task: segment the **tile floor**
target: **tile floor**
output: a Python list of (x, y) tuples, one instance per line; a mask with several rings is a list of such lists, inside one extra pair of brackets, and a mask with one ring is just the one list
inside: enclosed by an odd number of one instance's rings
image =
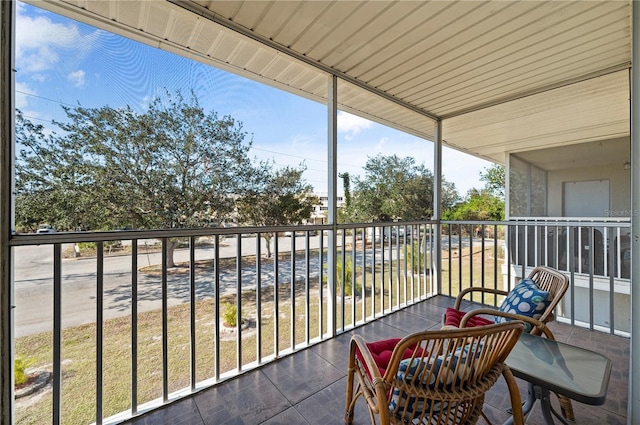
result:
[[(452, 298), (440, 296), (426, 301), (289, 356), (189, 397), (180, 400), (127, 422), (131, 425), (165, 424), (178, 425), (196, 424), (201, 425), (250, 425), (254, 424), (277, 425), (327, 425), (343, 423), (345, 398), (347, 360), (350, 335), (360, 333), (367, 341), (399, 336), (427, 328), (439, 329), (444, 308), (453, 303)], [(607, 399), (603, 406), (589, 406), (573, 401), (577, 424), (626, 424), (628, 385), (629, 339), (556, 323), (551, 327), (558, 340), (599, 352), (609, 357), (613, 364)], [(501, 423), (508, 418), (509, 396), (502, 378), (485, 397), (485, 412), (494, 423)], [(364, 400), (359, 400), (356, 409), (354, 424), (370, 424)], [(530, 425), (544, 424), (537, 404), (526, 422)], [(526, 385), (520, 380), (519, 385), (524, 396)]]

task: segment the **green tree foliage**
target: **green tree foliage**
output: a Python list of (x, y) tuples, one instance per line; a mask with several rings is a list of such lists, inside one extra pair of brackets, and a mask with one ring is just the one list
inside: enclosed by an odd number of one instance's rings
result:
[(73, 140), (59, 136), (54, 132), (47, 134), (45, 128), (39, 124), (35, 124), (24, 118), (20, 110), (16, 112), (16, 128), (17, 150), (15, 197), (16, 223), (19, 230), (26, 231), (35, 231), (40, 224), (47, 223), (58, 229), (68, 229), (76, 227), (83, 217), (92, 218), (93, 214), (87, 210), (92, 209), (93, 201), (91, 195), (96, 182), (88, 173), (82, 153), (82, 146), (78, 146)]
[[(253, 223), (274, 224), (297, 222), (303, 214), (309, 217), (312, 207), (300, 200), (308, 198), (311, 187), (296, 183), (303, 171), (287, 169), (270, 177), (269, 165), (264, 163), (254, 166), (248, 155), (251, 146), (240, 123), (229, 116), (219, 117), (216, 112), (205, 112), (194, 95), (186, 99), (179, 93), (152, 100), (145, 112), (136, 112), (130, 107), (64, 108), (68, 121), (56, 124), (61, 132), (46, 135), (43, 127), (31, 123), (18, 112), (17, 127), (17, 141), (20, 148), (16, 163), (16, 221), (23, 229), (32, 231), (43, 221), (60, 230), (84, 229), (109, 230), (120, 228), (153, 229), (183, 228), (214, 225), (227, 221), (236, 214), (236, 202), (246, 194), (252, 201), (256, 201), (256, 190), (265, 190), (268, 195), (258, 197), (261, 203), (252, 205), (257, 214), (267, 214), (263, 219), (254, 215)], [(173, 266), (173, 251), (176, 241), (171, 239), (168, 245), (167, 266)], [(280, 193), (276, 203), (273, 199), (273, 193)]]
[(492, 194), (489, 190), (485, 189), (479, 191), (471, 188), (465, 201), (458, 204), (444, 213), (442, 217), (446, 220), (471, 221), (500, 221), (504, 219), (504, 201)]
[(495, 164), (488, 168), (485, 168), (485, 172), (480, 174), (480, 180), (485, 182), (485, 187), (481, 189), (470, 189), (464, 201), (457, 204), (448, 210), (443, 212), (443, 218), (447, 220), (470, 221), (500, 221), (504, 219), (504, 212), (505, 204), (504, 200), (505, 188), (505, 171), (503, 166)]
[[(269, 164), (263, 164), (262, 168), (253, 171), (261, 176), (255, 182), (252, 188), (247, 191), (237, 201), (237, 212), (242, 221), (255, 226), (273, 226), (291, 224), (298, 224), (311, 216), (314, 206), (319, 203), (319, 199), (313, 194), (313, 188), (301, 177), (306, 169), (303, 164), (297, 168), (286, 167), (271, 173)], [(261, 233), (267, 244), (267, 256), (271, 257), (270, 242), (274, 235), (269, 232)]]
[[(401, 158), (396, 155), (387, 156), (379, 155), (369, 158), (364, 168), (365, 172), (363, 177), (354, 179), (354, 188), (352, 199), (355, 221), (366, 221), (381, 222), (399, 219), (409, 220), (428, 219), (433, 216), (433, 187), (434, 177), (431, 171), (422, 164), (416, 164), (415, 159), (410, 157)], [(456, 202), (458, 195), (453, 184), (443, 180), (443, 208), (448, 208)]]
[(492, 195), (496, 197), (500, 198), (504, 200), (505, 192), (505, 170), (503, 166), (498, 164), (492, 164), (489, 168), (485, 168), (485, 172), (480, 172), (480, 180), (485, 182), (485, 189)]

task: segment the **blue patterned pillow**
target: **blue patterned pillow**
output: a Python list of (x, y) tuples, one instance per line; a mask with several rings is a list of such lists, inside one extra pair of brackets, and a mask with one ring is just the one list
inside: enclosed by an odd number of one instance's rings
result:
[[(517, 314), (537, 319), (541, 316), (550, 304), (549, 296), (549, 292), (541, 290), (532, 279), (524, 279), (515, 286), (501, 304), (499, 311), (504, 312)], [(495, 316), (495, 322), (499, 323), (511, 320), (500, 316)], [(525, 323), (525, 332), (531, 331), (531, 324)]]
[[(481, 354), (482, 345), (475, 344), (457, 348), (453, 355), (441, 356), (430, 359), (428, 364), (418, 358), (401, 360), (396, 377), (400, 380), (407, 381), (413, 380), (414, 376), (422, 372), (426, 364), (427, 368), (422, 378), (426, 381), (421, 383), (425, 388), (451, 390), (453, 385), (459, 385), (470, 378), (470, 376), (455, 376), (456, 367), (459, 361), (466, 362), (471, 349), (477, 358)], [(440, 401), (426, 400), (420, 397), (410, 396), (404, 391), (394, 388), (389, 407), (390, 411), (396, 411), (400, 415), (405, 414), (408, 418), (415, 411), (437, 412), (448, 405), (442, 406)], [(436, 382), (440, 369), (444, 365), (447, 369), (443, 373), (438, 382)]]

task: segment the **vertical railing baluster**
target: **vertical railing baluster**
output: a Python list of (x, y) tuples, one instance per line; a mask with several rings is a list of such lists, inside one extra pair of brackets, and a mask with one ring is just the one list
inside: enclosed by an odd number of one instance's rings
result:
[[(389, 306), (389, 311), (393, 311), (393, 298), (394, 290), (393, 292), (394, 284), (393, 279), (394, 275), (393, 270), (394, 270), (393, 263), (393, 243), (394, 239), (393, 234), (394, 227), (389, 227), (389, 237), (388, 254), (389, 258), (388, 261), (389, 265), (388, 269), (389, 281), (389, 294), (388, 298)], [(396, 232), (396, 246), (397, 244), (397, 238), (398, 236)]]
[(242, 371), (243, 362), (242, 361), (242, 240), (241, 235), (239, 232), (236, 236), (236, 314), (236, 362), (238, 374)]
[(290, 244), (290, 268), (291, 270), (290, 281), (291, 319), (290, 348), (295, 351), (296, 341), (296, 296), (295, 292), (296, 284), (296, 266), (295, 262), (296, 258), (295, 252), (296, 248), (296, 236), (295, 231), (291, 231)]
[(589, 275), (589, 326), (590, 330), (594, 330), (594, 285), (595, 259), (594, 238), (594, 234), (595, 228), (592, 226), (587, 227), (588, 231), (588, 236), (587, 241), (589, 249), (587, 256)]
[(137, 403), (138, 385), (138, 370), (137, 368), (138, 362), (138, 290), (138, 241), (139, 240), (135, 239), (131, 241), (131, 293), (132, 291), (131, 300), (131, 410), (133, 415), (137, 414), (138, 407)]
[(165, 236), (162, 240), (162, 268), (162, 288), (161, 292), (162, 296), (162, 396), (165, 403), (168, 401), (169, 386), (168, 385), (168, 309), (168, 291), (167, 268), (167, 249), (169, 241)]
[(376, 227), (374, 226), (371, 228), (372, 232), (372, 314), (374, 319), (377, 313), (376, 302), (376, 265), (377, 261), (376, 256)]
[(310, 307), (310, 269), (311, 265), (310, 260), (310, 233), (308, 230), (305, 234), (305, 300), (305, 339), (307, 346), (310, 342), (310, 316), (311, 312)]
[(340, 296), (341, 300), (341, 331), (345, 331), (345, 298), (346, 276), (346, 268), (347, 270), (346, 261), (346, 237), (344, 229), (341, 234), (341, 250), (340, 255), (342, 267), (341, 268), (341, 274), (340, 278), (341, 286), (340, 290), (341, 294)]
[[(614, 258), (615, 252), (616, 250), (615, 243), (609, 243), (608, 263), (609, 289), (609, 333), (613, 335), (615, 332), (615, 313), (614, 315), (615, 307), (615, 290), (614, 261), (620, 262), (620, 258)], [(607, 228), (604, 230), (609, 230), (610, 238), (613, 240), (619, 241), (620, 237), (620, 227), (616, 227), (615, 233), (617, 234), (617, 238), (613, 238), (613, 232)], [(620, 253), (619, 246), (616, 251)], [(607, 238), (603, 239), (607, 241)]]
[(261, 251), (261, 233), (257, 233), (256, 236), (256, 288), (256, 358), (258, 364), (262, 364), (262, 306), (261, 302), (262, 294), (262, 274)]
[(458, 260), (459, 266), (458, 273), (459, 271), (458, 282), (458, 293), (463, 290), (463, 261), (462, 257), (463, 243), (462, 241), (463, 225), (459, 223), (458, 228)]
[(367, 228), (363, 226), (362, 231), (362, 291), (362, 314), (363, 320), (367, 320), (366, 307), (367, 301), (366, 303), (367, 295), (366, 285), (367, 271), (366, 264), (367, 264), (366, 236)]
[(274, 231), (274, 253), (272, 254), (274, 257), (274, 324), (274, 354), (277, 358), (279, 355), (279, 293), (279, 252), (278, 233)]
[(323, 339), (324, 334), (323, 330), (324, 318), (324, 251), (324, 230), (320, 230), (318, 245), (319, 245), (319, 283), (318, 281), (319, 289), (319, 298), (318, 302), (319, 312), (319, 318), (318, 322), (320, 339)]
[(575, 282), (574, 278), (575, 268), (575, 245), (576, 241), (574, 237), (572, 237), (574, 229), (572, 226), (567, 226), (567, 246), (569, 247), (569, 251), (567, 264), (570, 275), (570, 288), (571, 300), (570, 304), (571, 314), (571, 325), (575, 327)]
[(352, 324), (354, 328), (356, 324), (356, 288), (356, 271), (357, 267), (356, 256), (356, 228), (351, 229), (352, 251), (351, 255), (352, 275), (352, 308)]
[(191, 390), (194, 391), (196, 387), (196, 286), (195, 281), (196, 273), (195, 250), (195, 246), (196, 238), (192, 235), (189, 239), (189, 274), (190, 298), (189, 296), (190, 304), (190, 378)]
[(448, 267), (449, 271), (448, 275), (449, 281), (449, 291), (448, 295), (453, 296), (452, 288), (453, 286), (453, 279), (452, 277), (453, 273), (452, 266), (453, 262), (452, 257), (453, 252), (452, 251), (452, 229), (453, 225), (448, 223)]
[(60, 425), (62, 421), (61, 410), (62, 366), (61, 352), (62, 348), (62, 284), (61, 261), (61, 244), (57, 243), (53, 245), (53, 375), (52, 380), (53, 392), (52, 421), (53, 425)]
[[(474, 279), (473, 278), (473, 243), (474, 229), (474, 225), (470, 223), (469, 228), (469, 287), (472, 287)], [(462, 257), (462, 252), (461, 250), (460, 256)]]
[(221, 367), (220, 320), (221, 319), (220, 298), (220, 289), (221, 285), (220, 278), (220, 235), (215, 235), (214, 256), (213, 262), (214, 272), (214, 339), (215, 348), (214, 355), (214, 377), (216, 382), (220, 381)]
[(385, 311), (385, 281), (386, 277), (385, 268), (385, 238), (387, 227), (381, 227), (380, 260), (381, 269), (380, 276), (381, 287), (380, 300), (380, 312), (384, 317)]
[[(486, 270), (485, 269), (485, 224), (480, 224), (481, 234), (481, 280), (481, 286), (484, 290), (485, 286), (485, 274)], [(481, 302), (484, 306), (485, 302), (485, 295), (483, 290), (482, 293), (481, 298)], [(495, 275), (494, 278), (495, 280)]]
[[(494, 260), (493, 262), (494, 276), (494, 282), (493, 289), (498, 289), (498, 261), (499, 263), (498, 254), (498, 227), (495, 223), (493, 226), (493, 250), (494, 254), (493, 256)], [(494, 296), (494, 306), (498, 305), (497, 304), (496, 298)], [(507, 263), (507, 269), (509, 266)]]
[(102, 425), (103, 409), (103, 351), (104, 335), (103, 331), (104, 319), (103, 315), (104, 311), (104, 243), (100, 240), (96, 245), (97, 254), (96, 277), (96, 413), (96, 425)]
[[(408, 274), (406, 253), (407, 251), (407, 242), (408, 238), (407, 231), (407, 227), (405, 224), (403, 232), (403, 247), (405, 255), (403, 255), (404, 273), (404, 278), (402, 278), (402, 272), (400, 268), (400, 261), (401, 251), (398, 243), (397, 256), (397, 263), (399, 291), (402, 286), (404, 295), (403, 304), (408, 305), (407, 289), (408, 281)], [(398, 297), (398, 302), (400, 305), (400, 297)]]

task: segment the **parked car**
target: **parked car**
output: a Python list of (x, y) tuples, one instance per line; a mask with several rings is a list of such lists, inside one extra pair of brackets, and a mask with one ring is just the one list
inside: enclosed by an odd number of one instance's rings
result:
[(54, 233), (55, 231), (56, 230), (49, 226), (46, 226), (40, 225), (36, 232), (37, 234), (41, 234)]

